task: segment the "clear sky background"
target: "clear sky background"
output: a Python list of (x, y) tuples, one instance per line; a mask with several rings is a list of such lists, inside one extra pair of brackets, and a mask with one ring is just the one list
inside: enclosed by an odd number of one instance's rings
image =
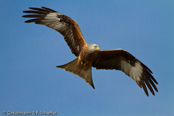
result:
[[(20, 1), (4, 0), (0, 0), (0, 75), (0, 115), (2, 115), (2, 111), (19, 111), (23, 112), (42, 111), (52, 111), (57, 112), (57, 116), (143, 116), (170, 116), (174, 115), (174, 68), (174, 1), (172, 0), (121, 0), (95, 0), (68, 0), (26, 0)], [(95, 90), (86, 83), (78, 76), (55, 67), (58, 65), (62, 65), (76, 58), (71, 52), (63, 38), (59, 33), (45, 26), (33, 24), (25, 24), (22, 11), (28, 9), (28, 7), (46, 6), (62, 13), (72, 18), (77, 21), (85, 38), (88, 43), (95, 43), (99, 45), (102, 50), (122, 48), (129, 52), (149, 67), (152, 71), (159, 84), (157, 87), (159, 91), (154, 97), (151, 93), (148, 98), (142, 89), (130, 78), (120, 71), (111, 70), (113, 71), (97, 70), (94, 67), (92, 72), (94, 84), (96, 88)]]

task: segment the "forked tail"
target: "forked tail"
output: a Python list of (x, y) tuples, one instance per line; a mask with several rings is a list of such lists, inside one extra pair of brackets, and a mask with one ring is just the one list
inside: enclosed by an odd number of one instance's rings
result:
[(91, 66), (87, 69), (85, 69), (81, 67), (79, 67), (77, 63), (78, 59), (78, 58), (75, 59), (72, 61), (66, 64), (58, 66), (55, 67), (64, 69), (69, 72), (74, 73), (74, 74), (79, 76), (83, 79), (90, 85), (95, 89), (92, 78), (92, 67)]

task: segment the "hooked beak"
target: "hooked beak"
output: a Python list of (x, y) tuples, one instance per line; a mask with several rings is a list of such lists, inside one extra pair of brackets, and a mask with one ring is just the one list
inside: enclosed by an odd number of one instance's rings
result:
[(100, 48), (98, 47), (94, 48), (97, 50), (100, 50)]

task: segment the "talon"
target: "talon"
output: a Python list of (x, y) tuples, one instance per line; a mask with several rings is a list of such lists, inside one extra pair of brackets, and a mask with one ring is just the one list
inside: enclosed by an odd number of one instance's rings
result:
[(81, 65), (83, 65), (83, 62), (81, 62)]

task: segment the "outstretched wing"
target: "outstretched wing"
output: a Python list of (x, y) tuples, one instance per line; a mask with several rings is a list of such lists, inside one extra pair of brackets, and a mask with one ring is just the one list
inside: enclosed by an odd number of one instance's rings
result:
[(43, 7), (39, 8), (29, 7), (30, 10), (24, 11), (22, 12), (26, 13), (30, 13), (27, 15), (22, 16), (25, 18), (34, 18), (26, 21), (24, 22), (29, 23), (35, 22), (33, 23), (44, 25), (49, 27), (57, 31), (62, 34), (64, 38), (71, 50), (74, 55), (78, 56), (80, 51), (82, 47), (82, 46), (87, 44), (84, 39), (84, 38), (76, 21), (75, 21), (69, 17), (62, 14), (49, 8)]
[(114, 69), (122, 71), (127, 75), (133, 79), (139, 86), (141, 88), (143, 88), (147, 96), (149, 96), (146, 86), (147, 86), (153, 95), (155, 95), (153, 88), (157, 93), (158, 91), (158, 90), (155, 84), (155, 83), (158, 84), (158, 83), (152, 75), (152, 71), (146, 66), (137, 59), (134, 56), (122, 49), (116, 49), (114, 50), (99, 51), (97, 60), (94, 61), (92, 65), (94, 67), (97, 69)]

